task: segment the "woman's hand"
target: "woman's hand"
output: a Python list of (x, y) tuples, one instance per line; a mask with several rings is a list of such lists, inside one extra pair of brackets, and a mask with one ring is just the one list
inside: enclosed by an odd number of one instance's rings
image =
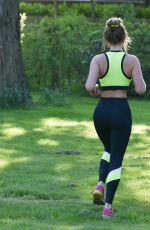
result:
[(99, 89), (99, 85), (97, 83), (94, 88), (90, 93), (91, 96), (96, 97), (101, 95), (101, 91)]

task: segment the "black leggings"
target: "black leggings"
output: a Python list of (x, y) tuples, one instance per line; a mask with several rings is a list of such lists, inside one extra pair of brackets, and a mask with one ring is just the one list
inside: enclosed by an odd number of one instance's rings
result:
[(100, 101), (96, 107), (93, 116), (95, 128), (100, 139), (104, 146), (104, 153), (100, 162), (99, 175), (99, 181), (107, 182), (106, 197), (105, 203), (112, 204), (116, 190), (118, 186), (121, 177), (122, 163), (125, 152), (127, 147), (131, 132), (132, 120), (130, 108), (128, 102), (126, 98), (101, 98)]

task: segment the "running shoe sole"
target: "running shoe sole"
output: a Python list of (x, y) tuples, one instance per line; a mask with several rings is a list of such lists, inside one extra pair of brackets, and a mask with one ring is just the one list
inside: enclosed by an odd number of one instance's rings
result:
[(94, 190), (96, 191), (93, 191), (93, 203), (99, 205), (103, 205), (106, 203), (104, 201), (102, 192), (98, 190)]

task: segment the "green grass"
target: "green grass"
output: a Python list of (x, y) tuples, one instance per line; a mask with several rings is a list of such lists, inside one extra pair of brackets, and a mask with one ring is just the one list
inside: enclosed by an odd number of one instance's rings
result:
[[(97, 137), (92, 120), (92, 116), (97, 100), (89, 97), (77, 98), (73, 97), (71, 106), (62, 107), (44, 106), (39, 106), (28, 109), (8, 110), (2, 110), (0, 117), (0, 168), (1, 172), (0, 181), (0, 229), (12, 229), (16, 230), (21, 229), (31, 229), (70, 230), (79, 229), (94, 230), (98, 229), (105, 230), (149, 230), (150, 222), (150, 157), (149, 153), (150, 145), (150, 123), (149, 119), (150, 105), (150, 101), (134, 100), (129, 101), (132, 110), (133, 118), (133, 129), (130, 143), (125, 156), (122, 178), (114, 202), (114, 207), (118, 216), (111, 220), (103, 220), (101, 216), (102, 207), (93, 205), (91, 197), (91, 191), (97, 182), (99, 162), (103, 149)], [(55, 154), (60, 150), (76, 150), (82, 152), (78, 155), (73, 155)]]

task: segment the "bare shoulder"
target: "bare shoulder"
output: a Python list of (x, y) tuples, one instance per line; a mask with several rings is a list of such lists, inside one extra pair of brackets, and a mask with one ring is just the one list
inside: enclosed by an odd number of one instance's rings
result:
[(92, 60), (98, 63), (102, 62), (106, 60), (105, 54), (104, 53), (100, 53), (102, 54), (95, 55)]
[(134, 55), (130, 54), (126, 54), (126, 61), (131, 64), (133, 65), (138, 64), (140, 63), (138, 57)]

